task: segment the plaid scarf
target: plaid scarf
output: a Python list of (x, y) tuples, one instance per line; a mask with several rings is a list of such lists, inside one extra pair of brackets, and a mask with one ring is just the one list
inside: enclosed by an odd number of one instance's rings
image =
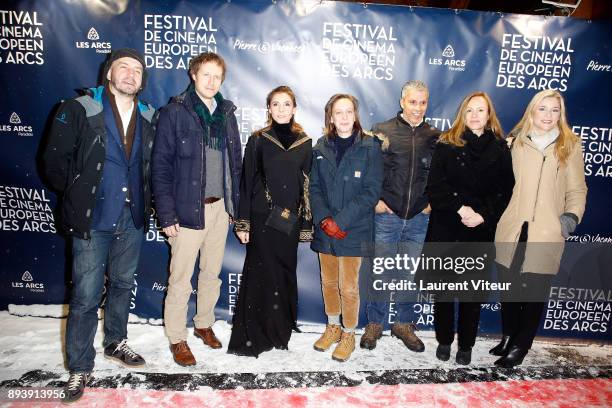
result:
[(199, 119), (204, 132), (204, 142), (206, 146), (212, 149), (220, 151), (225, 148), (225, 137), (224, 133), (226, 121), (226, 117), (220, 108), (223, 98), (220, 92), (219, 92), (214, 96), (217, 106), (212, 115), (206, 105), (196, 93), (194, 85), (192, 83), (188, 89), (189, 95), (193, 103), (194, 109)]

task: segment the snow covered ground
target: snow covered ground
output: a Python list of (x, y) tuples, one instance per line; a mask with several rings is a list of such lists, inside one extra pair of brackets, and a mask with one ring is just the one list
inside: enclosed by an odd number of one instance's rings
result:
[[(426, 347), (425, 353), (415, 353), (406, 349), (400, 341), (386, 332), (373, 352), (357, 348), (349, 361), (342, 363), (331, 360), (331, 352), (317, 352), (311, 347), (325, 327), (321, 325), (299, 326), (304, 333), (293, 333), (288, 350), (275, 350), (263, 353), (258, 359), (226, 354), (226, 348), (232, 327), (223, 321), (217, 321), (213, 329), (225, 346), (219, 350), (209, 349), (190, 333), (189, 344), (197, 360), (197, 365), (189, 368), (180, 367), (173, 362), (162, 326), (145, 323), (130, 323), (128, 328), (129, 344), (146, 359), (147, 365), (136, 370), (143, 380), (154, 373), (205, 375), (218, 374), (234, 374), (248, 383), (278, 373), (341, 373), (339, 386), (362, 382), (369, 376), (381, 378), (392, 370), (416, 370), (428, 376), (441, 376), (452, 382), (454, 377), (448, 375), (459, 369), (464, 375), (490, 373), (495, 359), (487, 351), (497, 343), (496, 339), (479, 338), (474, 348), (472, 364), (468, 367), (458, 367), (454, 362), (454, 354), (449, 362), (440, 362), (435, 357), (436, 342), (432, 332), (420, 332)], [(29, 372), (40, 370), (63, 382), (67, 377), (64, 361), (63, 344), (66, 318), (48, 318), (31, 316), (64, 316), (66, 310), (60, 306), (11, 306), (8, 311), (0, 311), (0, 382), (19, 378)], [(609, 345), (581, 344), (566, 345), (548, 341), (537, 341), (522, 366), (531, 371), (523, 371), (521, 379), (529, 379), (529, 375), (541, 376), (542, 369), (552, 367), (556, 370), (583, 368), (587, 376), (609, 378), (603, 371), (609, 373), (612, 360), (612, 349)], [(97, 353), (94, 377), (101, 378), (117, 375), (127, 377), (132, 371), (103, 358), (102, 341), (102, 326), (100, 321), (95, 341)], [(304, 382), (285, 374), (283, 382), (290, 387), (292, 382)], [(241, 373), (251, 373), (250, 377), (240, 377)], [(131, 321), (138, 322), (139, 318), (132, 316)], [(447, 382), (444, 378), (439, 378), (437, 382)], [(497, 371), (496, 377), (506, 375)]]

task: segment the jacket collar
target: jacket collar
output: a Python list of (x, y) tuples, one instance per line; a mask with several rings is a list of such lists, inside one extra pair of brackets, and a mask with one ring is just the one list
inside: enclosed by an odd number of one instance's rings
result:
[[(231, 114), (236, 110), (236, 106), (234, 104), (231, 100), (224, 99), (219, 92), (215, 97), (216, 102), (219, 109), (227, 116)], [(193, 103), (189, 95), (189, 88), (178, 95), (174, 96), (170, 101), (181, 104), (189, 110), (194, 111)], [(219, 97), (216, 96), (219, 95)]]
[(261, 136), (269, 140), (283, 150), (289, 151), (290, 150), (301, 145), (302, 144), (312, 139), (303, 132), (298, 134), (296, 139), (288, 149), (285, 149), (284, 147), (273, 134), (273, 131), (270, 129), (261, 133)]
[(559, 136), (560, 132), (558, 128), (554, 128), (542, 135), (537, 136), (533, 134), (529, 134), (528, 137), (542, 152), (552, 145), (554, 145)]
[(420, 124), (415, 127), (416, 126), (413, 126), (404, 119), (402, 115), (402, 111), (397, 112), (397, 119), (400, 123), (413, 129), (421, 128), (422, 127), (427, 127), (430, 125), (425, 121), (424, 117)]
[[(356, 146), (360, 145), (365, 146), (373, 146), (373, 137), (369, 135), (366, 135), (364, 131), (361, 131), (356, 137), (353, 145)], [(330, 138), (326, 136), (322, 136), (318, 141), (316, 147), (322, 146), (324, 145), (328, 147), (328, 148), (332, 148), (332, 144), (333, 142)]]
[[(332, 144), (333, 142), (326, 136), (321, 136), (317, 142), (317, 143), (313, 149), (318, 150), (322, 155), (335, 164), (335, 152)], [(365, 135), (363, 131), (356, 136), (354, 144), (349, 149), (349, 151), (353, 149), (364, 147), (369, 147), (373, 146), (374, 141), (374, 137), (369, 137)]]
[[(82, 95), (86, 95), (93, 99), (93, 101), (100, 105), (101, 109), (103, 105), (102, 100), (105, 88), (101, 84), (101, 86), (89, 88), (83, 88), (77, 91)], [(139, 113), (145, 117), (149, 121), (151, 121), (151, 117), (155, 110), (152, 105), (146, 102), (140, 100), (140, 98), (136, 97), (135, 102)]]
[(519, 140), (524, 144), (546, 156), (554, 152), (554, 148), (555, 142), (550, 143), (543, 151), (539, 149), (538, 145), (527, 135), (523, 135), (519, 137)]

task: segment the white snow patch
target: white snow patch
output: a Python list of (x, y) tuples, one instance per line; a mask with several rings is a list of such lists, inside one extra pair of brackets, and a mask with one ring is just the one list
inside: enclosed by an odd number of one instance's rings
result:
[(68, 316), (68, 304), (48, 305), (39, 304), (27, 305), (22, 305), (8, 304), (8, 312), (13, 315), (20, 316), (47, 317), (51, 317), (60, 318)]
[[(350, 380), (363, 381), (362, 371), (372, 371), (382, 373), (387, 370), (410, 369), (451, 369), (459, 367), (453, 363), (457, 345), (453, 345), (451, 361), (442, 363), (435, 358), (436, 341), (433, 332), (418, 332), (426, 347), (425, 353), (412, 353), (398, 339), (385, 335), (379, 340), (377, 348), (371, 351), (357, 347), (349, 360), (342, 364), (331, 359), (333, 348), (324, 353), (313, 350), (313, 344), (324, 330), (324, 325), (310, 325), (300, 326), (304, 333), (293, 333), (289, 345), (289, 350), (274, 350), (261, 354), (258, 358), (244, 357), (227, 354), (227, 346), (232, 328), (226, 321), (217, 321), (213, 327), (224, 348), (216, 350), (210, 349), (188, 329), (188, 342), (197, 360), (196, 366), (188, 368), (176, 365), (172, 358), (163, 326), (142, 324), (144, 319), (138, 319), (139, 324), (128, 324), (129, 345), (144, 357), (148, 364), (134, 371), (150, 373), (259, 373), (258, 379), (265, 378), (264, 373), (293, 372), (341, 372)], [(0, 325), (2, 332), (0, 339), (0, 381), (18, 378), (26, 372), (38, 369), (62, 374), (62, 379), (67, 378), (64, 360), (64, 343), (66, 319), (32, 317), (31, 314), (59, 317), (61, 306), (34, 305), (26, 306), (11, 305), (9, 311), (0, 311)], [(116, 374), (127, 375), (131, 370), (102, 357), (103, 322), (99, 321), (94, 343), (97, 353), (93, 375), (105, 376)], [(580, 355), (587, 362), (598, 365), (603, 361), (610, 361), (612, 348), (595, 345), (557, 345)], [(552, 343), (537, 340), (525, 360), (524, 366), (543, 366), (558, 365), (558, 358), (548, 353)], [(478, 338), (472, 354), (472, 363), (469, 368), (480, 367), (491, 367), (496, 357), (489, 355), (488, 350), (497, 343), (498, 339)]]
[(144, 318), (142, 318), (134, 314), (130, 313), (129, 314), (128, 321), (129, 323), (138, 324), (146, 324), (148, 323), (148, 319)]
[(362, 375), (356, 372), (348, 372), (344, 373), (345, 377), (350, 380), (357, 381), (361, 382), (365, 380), (365, 377)]
[(159, 326), (163, 325), (163, 319), (161, 318), (157, 319), (151, 318), (148, 319), (148, 324)]

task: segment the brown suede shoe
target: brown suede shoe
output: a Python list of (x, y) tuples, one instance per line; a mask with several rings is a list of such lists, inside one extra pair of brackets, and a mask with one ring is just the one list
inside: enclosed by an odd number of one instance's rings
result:
[(196, 361), (186, 341), (182, 341), (175, 344), (170, 344), (170, 349), (173, 355), (174, 360), (178, 365), (183, 366), (191, 366), (196, 364)]
[(320, 338), (314, 343), (314, 349), (322, 352), (328, 350), (332, 344), (339, 342), (341, 340), (342, 330), (340, 325), (333, 325), (327, 324), (324, 332)]
[(377, 346), (377, 340), (381, 338), (383, 329), (383, 325), (376, 323), (368, 323), (365, 328), (364, 334), (361, 337), (360, 343), (360, 347), (365, 349), (372, 350)]
[(214, 349), (218, 349), (222, 347), (221, 343), (215, 335), (211, 327), (207, 328), (194, 328), (194, 335), (203, 340), (204, 344)]
[(350, 357), (355, 348), (355, 334), (352, 332), (348, 332), (342, 331), (341, 339), (337, 346), (332, 354), (332, 359), (341, 362), (347, 361)]
[(424, 344), (418, 337), (415, 333), (416, 329), (416, 325), (413, 323), (394, 323), (391, 330), (391, 335), (400, 339), (409, 350), (416, 352), (423, 352), (425, 348)]

